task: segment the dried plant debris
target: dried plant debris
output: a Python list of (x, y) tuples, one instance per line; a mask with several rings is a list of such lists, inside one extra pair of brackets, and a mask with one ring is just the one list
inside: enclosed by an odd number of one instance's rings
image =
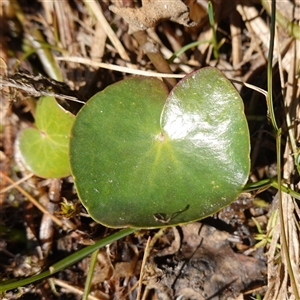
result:
[(237, 297), (242, 291), (246, 291), (258, 284), (262, 285), (266, 277), (266, 262), (262, 260), (244, 255), (235, 253), (232, 249), (228, 240), (229, 234), (207, 225), (203, 225), (199, 223), (193, 223), (181, 227), (181, 247), (175, 254), (162, 257), (158, 253), (155, 259), (157, 265), (155, 275), (148, 277), (149, 284), (148, 288), (155, 288), (159, 296), (159, 299), (178, 299), (184, 296), (182, 299), (195, 299), (199, 300), (210, 299), (229, 299)]
[(190, 18), (189, 11), (188, 7), (180, 0), (158, 0), (142, 0), (142, 7), (138, 8), (122, 7), (118, 7), (113, 5), (108, 8), (113, 12), (123, 17), (125, 21), (129, 24), (129, 34), (148, 29), (154, 27), (164, 20), (169, 20), (180, 24), (188, 27), (197, 25)]
[(80, 100), (76, 97), (70, 95), (75, 93), (69, 88), (67, 84), (57, 81), (41, 75), (32, 75), (25, 71), (19, 71), (9, 77), (0, 76), (0, 90), (6, 87), (23, 91), (35, 97), (44, 96), (53, 96), (60, 99), (64, 99), (85, 104)]

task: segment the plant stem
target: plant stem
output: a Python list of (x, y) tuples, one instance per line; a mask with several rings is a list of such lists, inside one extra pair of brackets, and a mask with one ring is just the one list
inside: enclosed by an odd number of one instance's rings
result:
[[(299, 300), (299, 296), (295, 278), (290, 258), (287, 240), (285, 228), (285, 222), (283, 213), (282, 192), (281, 188), (281, 184), (278, 184), (279, 202), (279, 215), (281, 226), (281, 236), (282, 247), (284, 254), (291, 283), (294, 293), (295, 298)], [(279, 171), (281, 168), (281, 154), (280, 150), (281, 146), (281, 129), (279, 129), (276, 135), (277, 160), (277, 164)], [(281, 182), (281, 173), (282, 172), (278, 171), (278, 182)]]
[(269, 111), (272, 124), (276, 134), (276, 142), (277, 164), (278, 171), (277, 178), (279, 198), (279, 214), (281, 229), (281, 235), (282, 247), (287, 266), (287, 268), (294, 293), (295, 298), (299, 300), (299, 295), (293, 270), (291, 263), (285, 229), (285, 224), (283, 212), (282, 194), (281, 177), (281, 136), (282, 130), (278, 126), (276, 122), (273, 105), (272, 74), (272, 69), (273, 55), (275, 34), (276, 12), (276, 0), (272, 0), (271, 9), (271, 20), (270, 37), (270, 41), (268, 59), (267, 73), (268, 77), (267, 79), (268, 83), (268, 92), (267, 103)]
[(213, 51), (215, 59), (217, 60), (219, 59), (219, 55), (217, 37), (216, 33), (214, 17), (214, 13), (213, 6), (211, 1), (209, 1), (208, 4), (208, 11), (209, 21), (212, 31), (212, 37)]
[(92, 282), (92, 280), (94, 273), (95, 266), (97, 262), (97, 258), (99, 251), (99, 249), (98, 249), (92, 253), (90, 263), (88, 274), (85, 282), (85, 286), (83, 295), (82, 300), (88, 300), (88, 297), (89, 295)]
[[(157, 71), (161, 73), (168, 73), (172, 74), (173, 73), (169, 65), (163, 56), (161, 52), (158, 47), (148, 40), (148, 36), (146, 32), (144, 31), (139, 31), (134, 33), (133, 34), (134, 38), (136, 39), (143, 50), (153, 64)], [(164, 80), (170, 90), (177, 84), (177, 82), (175, 78), (164, 78)]]
[[(278, 9), (276, 12), (276, 20), (280, 26), (296, 39), (300, 40), (300, 29), (299, 25), (295, 22), (290, 21), (287, 17), (285, 17)], [(269, 0), (262, 0), (261, 3), (262, 5), (271, 16), (271, 12), (269, 4)]]
[[(256, 190), (265, 190), (269, 188), (269, 187), (273, 187), (277, 189), (278, 190), (279, 189), (279, 185), (276, 178), (271, 178), (273, 179), (266, 179), (256, 182), (247, 184), (243, 189), (243, 192), (248, 192)], [(281, 191), (282, 191), (286, 193), (299, 200), (300, 200), (300, 194), (293, 190), (283, 185), (281, 185)]]
[(273, 78), (272, 73), (273, 53), (274, 49), (275, 29), (275, 20), (276, 4), (275, 0), (272, 0), (272, 13), (271, 20), (270, 37), (270, 41), (268, 57), (267, 74), (267, 83), (268, 89), (267, 100), (267, 104), (270, 116), (271, 121), (276, 134), (278, 133), (279, 129), (276, 120), (274, 112), (273, 101), (272, 84)]

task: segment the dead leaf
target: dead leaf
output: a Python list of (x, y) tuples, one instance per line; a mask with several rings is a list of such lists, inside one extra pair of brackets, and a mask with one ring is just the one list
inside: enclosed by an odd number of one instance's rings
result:
[(210, 299), (225, 299), (238, 296), (240, 292), (248, 289), (257, 283), (263, 284), (265, 279), (266, 267), (265, 261), (237, 253), (233, 251), (228, 240), (229, 234), (226, 232), (217, 230), (216, 228), (198, 223), (192, 223), (181, 227), (182, 233), (181, 249), (172, 257), (168, 256), (166, 260), (161, 257), (156, 257), (157, 267), (163, 274), (160, 279), (160, 286), (151, 285), (151, 288), (159, 289), (162, 294), (162, 286), (164, 290), (172, 290), (174, 298), (189, 294), (191, 298), (199, 300)]
[(187, 6), (180, 0), (142, 0), (142, 7), (138, 8), (122, 7), (118, 7), (113, 5), (108, 8), (113, 12), (123, 17), (125, 21), (129, 24), (129, 35), (138, 31), (142, 31), (155, 26), (160, 22), (164, 20), (170, 20), (188, 27), (197, 25), (191, 20), (189, 14), (189, 10)]

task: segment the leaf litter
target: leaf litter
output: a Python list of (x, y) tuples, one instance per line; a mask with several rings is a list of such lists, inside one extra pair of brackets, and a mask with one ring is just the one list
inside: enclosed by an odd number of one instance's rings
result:
[[(106, 63), (143, 71), (161, 71), (151, 56), (143, 52), (139, 38), (151, 43), (153, 49), (166, 61), (173, 52), (194, 41), (201, 42), (178, 57), (168, 67), (169, 73), (180, 74), (208, 65), (218, 66), (229, 78), (266, 88), (266, 54), (268, 50), (269, 18), (264, 9), (257, 1), (237, 1), (235, 5), (222, 1), (213, 0), (219, 40), (225, 40), (220, 50), (220, 58), (217, 62), (212, 54), (211, 31), (208, 22), (206, 1), (153, 0), (135, 1), (128, 0), (95, 2), (51, 1), (14, 1), (1, 3), (1, 13), (2, 20), (1, 43), (0, 148), (0, 160), (1, 172), (16, 181), (24, 177), (28, 178), (21, 186), (62, 221), (56, 226), (21, 193), (13, 189), (3, 190), (10, 182), (1, 174), (1, 249), (0, 262), (1, 280), (30, 276), (48, 268), (52, 264), (71, 253), (109, 234), (111, 230), (93, 222), (84, 211), (77, 198), (71, 176), (55, 182), (32, 176), (18, 164), (18, 154), (14, 152), (14, 142), (21, 128), (34, 125), (30, 112), (34, 109), (37, 93), (49, 92), (49, 86), (54, 86), (51, 92), (85, 101), (96, 92), (115, 82), (127, 78), (126, 74), (69, 61), (67, 57), (89, 58)], [(257, 228), (250, 217), (255, 217), (265, 232), (268, 220), (278, 201), (276, 191), (269, 189), (258, 194), (254, 193), (244, 196), (216, 215), (197, 223), (164, 230), (164, 234), (158, 237), (155, 231), (145, 231), (114, 243), (99, 252), (91, 292), (91, 299), (136, 299), (139, 276), (143, 275), (143, 299), (251, 299), (258, 294), (268, 299), (294, 299), (286, 267), (282, 260), (277, 246), (280, 241), (280, 227), (275, 225), (271, 238), (264, 248), (255, 248)], [(299, 88), (295, 74), (291, 70), (299, 68), (299, 44), (286, 29), (278, 26), (278, 43), (274, 50), (275, 57), (274, 96), (279, 120), (284, 118), (282, 102), (288, 108), (294, 137), (299, 143)], [(252, 166), (250, 180), (254, 182), (277, 174), (275, 162), (275, 142), (266, 116), (267, 112), (264, 97), (240, 85), (236, 85), (243, 98), (251, 132), (252, 152), (251, 156)], [(54, 276), (52, 283), (46, 280), (4, 294), (4, 299), (81, 299), (90, 258), (88, 257)], [(300, 214), (298, 204), (289, 195), (284, 197), (286, 223), (293, 267), (299, 270), (299, 228), (296, 224)], [(54, 57), (60, 59), (56, 66), (51, 65), (51, 60), (43, 60), (37, 50), (41, 44), (29, 43), (36, 37), (34, 32), (27, 31), (30, 25), (40, 30)], [(291, 144), (286, 143), (284, 154), (284, 179), (299, 189), (299, 177), (295, 176)], [(296, 3), (290, 1), (280, 10), (290, 22), (299, 20)], [(143, 270), (140, 269), (148, 236), (156, 240)], [(51, 70), (58, 67), (63, 79), (63, 88), (56, 91)], [(64, 100), (62, 104), (74, 113), (81, 107)], [(26, 58), (23, 46), (29, 44), (33, 53)], [(40, 73), (46, 79), (41, 86), (36, 80)], [(62, 199), (67, 199), (68, 210), (60, 203), (67, 203)], [(100, 48), (98, 53), (94, 46), (96, 41)], [(260, 200), (266, 203), (263, 207), (257, 204)], [(55, 199), (55, 206), (48, 202)]]

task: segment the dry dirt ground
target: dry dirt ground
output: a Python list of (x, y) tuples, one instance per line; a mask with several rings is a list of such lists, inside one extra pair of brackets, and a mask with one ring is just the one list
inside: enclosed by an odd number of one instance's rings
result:
[[(214, 0), (216, 37), (220, 46), (218, 59), (214, 56), (206, 0), (124, 0), (74, 1), (2, 0), (0, 9), (1, 27), (0, 65), (1, 69), (0, 160), (1, 173), (0, 216), (0, 281), (29, 277), (42, 271), (61, 259), (115, 231), (96, 223), (87, 215), (76, 194), (71, 176), (60, 179), (47, 180), (32, 175), (20, 166), (15, 148), (16, 137), (22, 128), (33, 126), (32, 110), (39, 96), (48, 93), (56, 94), (64, 106), (76, 114), (81, 105), (68, 99), (75, 97), (85, 102), (98, 91), (139, 71), (184, 74), (208, 65), (217, 67), (234, 82), (244, 101), (251, 137), (251, 169), (249, 183), (277, 176), (275, 137), (270, 121), (264, 95), (236, 82), (248, 83), (266, 90), (267, 67), (270, 31), (270, 17), (267, 9), (269, 2), (263, 6), (259, 0)], [(293, 283), (287, 269), (286, 258), (281, 252), (282, 246), (280, 222), (277, 216), (279, 198), (276, 188), (242, 194), (232, 205), (213, 216), (192, 224), (160, 230), (143, 231), (113, 243), (99, 251), (95, 268), (89, 299), (258, 299), (296, 299)], [(300, 147), (299, 60), (300, 55), (299, 36), (300, 5), (298, 0), (281, 0), (276, 3), (282, 19), (277, 22), (273, 69), (273, 86), (275, 115), (282, 130), (282, 151), (283, 165), (280, 171), (286, 183), (299, 193), (299, 177), (293, 162), (297, 154), (292, 151), (288, 129), (292, 128), (296, 147)], [(3, 299), (81, 299), (88, 273), (90, 257), (86, 258), (47, 279), (2, 293)], [(299, 285), (299, 201), (284, 193), (283, 205), (290, 258), (295, 275), (295, 283)], [(25, 190), (60, 221), (61, 226), (57, 225), (24, 194)], [(166, 61), (177, 51), (188, 44), (199, 41), (169, 63)], [(144, 262), (142, 267), (148, 237), (154, 241)], [(163, 79), (171, 89), (178, 80), (174, 78)], [(9, 185), (20, 180), (23, 191)], [(262, 230), (259, 241), (258, 230), (253, 218), (259, 223)], [(68, 203), (67, 209), (61, 203)]]

